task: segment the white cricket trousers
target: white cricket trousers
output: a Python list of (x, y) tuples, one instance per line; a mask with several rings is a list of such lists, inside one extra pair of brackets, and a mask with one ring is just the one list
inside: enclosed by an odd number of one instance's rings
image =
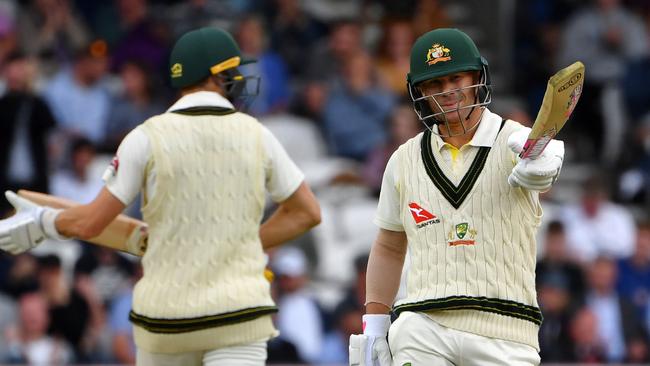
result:
[(486, 337), (445, 327), (434, 321), (424, 314), (416, 312), (403, 312), (394, 323), (390, 326), (388, 338), (389, 345), (393, 358), (393, 366), (418, 366), (422, 365), (431, 366), (465, 366), (476, 365), (487, 366), (491, 365), (536, 366), (540, 364), (540, 357), (535, 348), (525, 344)]
[(209, 351), (203, 351), (172, 354), (152, 353), (139, 349), (137, 350), (136, 361), (136, 366), (239, 366), (261, 366), (265, 365), (267, 354), (267, 346), (266, 342), (257, 342), (249, 344), (222, 348)]

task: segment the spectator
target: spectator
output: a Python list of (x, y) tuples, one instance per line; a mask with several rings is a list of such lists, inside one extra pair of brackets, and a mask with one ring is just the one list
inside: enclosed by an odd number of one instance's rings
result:
[(327, 102), (329, 90), (327, 82), (326, 82), (317, 78), (306, 80), (299, 88), (299, 90), (294, 97), (292, 102), (291, 109), (292, 114), (306, 118), (317, 123), (321, 123), (325, 106)]
[(280, 333), (280, 337), (295, 345), (301, 358), (308, 362), (314, 362), (320, 354), (323, 334), (322, 323), (320, 311), (315, 301), (307, 291), (307, 287), (309, 280), (307, 270), (307, 261), (303, 252), (295, 247), (288, 247), (277, 250), (272, 259), (272, 267), (277, 277), (278, 293), (279, 297), (277, 302), (279, 309), (277, 316), (277, 326)]
[(0, 362), (9, 358), (8, 352), (9, 350), (9, 340), (6, 338), (12, 336), (11, 331), (7, 332), (13, 325), (18, 317), (17, 304), (13, 299), (1, 293), (0, 294), (0, 329), (4, 330), (0, 334)]
[(650, 113), (650, 93), (648, 93), (646, 87), (650, 81), (650, 55), (642, 58), (633, 60), (626, 64), (625, 71), (621, 82), (624, 96), (625, 106), (630, 118), (635, 125), (647, 115)]
[(571, 296), (569, 278), (562, 272), (557, 271), (555, 272), (549, 272), (537, 277), (538, 284), (537, 288), (540, 307), (544, 317), (544, 321), (541, 326), (539, 332), (540, 356), (543, 362), (565, 362), (571, 359), (570, 318), (572, 314), (571, 303)]
[(360, 161), (364, 161), (372, 150), (386, 141), (387, 136), (385, 123), (392, 110), (394, 103), (395, 96), (377, 86), (374, 64), (366, 53), (358, 53), (347, 59), (343, 72), (340, 76), (337, 83), (331, 91), (324, 111), (323, 126), (330, 151), (335, 155)]
[(167, 75), (167, 60), (169, 49), (169, 31), (161, 22), (155, 21), (149, 9), (148, 0), (117, 0), (117, 6), (122, 28), (122, 33), (114, 48), (112, 62), (113, 69), (119, 70), (125, 62), (135, 59), (147, 61), (154, 72), (153, 75)]
[(650, 303), (650, 223), (646, 222), (637, 225), (636, 244), (634, 253), (631, 257), (619, 261), (618, 266), (618, 274), (617, 288), (620, 295), (627, 300), (634, 304), (640, 316), (645, 317), (645, 309)]
[(606, 361), (605, 348), (605, 343), (600, 337), (598, 330), (598, 320), (593, 312), (587, 308), (581, 308), (571, 320), (570, 331), (572, 342), (572, 350), (571, 361), (581, 363), (600, 363)]
[(516, 94), (524, 97), (529, 107), (528, 113), (537, 113), (544, 94), (549, 76), (555, 73), (556, 65), (548, 61), (557, 59), (558, 45), (560, 43), (561, 33), (567, 18), (573, 15), (578, 2), (572, 0), (531, 0), (523, 2), (517, 2), (514, 17), (514, 48), (515, 66), (513, 80)]
[(309, 71), (307, 77), (311, 80), (319, 80), (328, 81), (333, 79), (342, 73), (346, 62), (356, 54), (363, 50), (363, 46), (361, 36), (361, 24), (353, 20), (345, 19), (332, 24), (330, 33), (328, 37), (315, 46), (312, 53), (308, 58)]
[(95, 176), (90, 174), (90, 167), (94, 160), (96, 155), (95, 147), (90, 141), (84, 138), (77, 138), (72, 142), (71, 151), (70, 165), (69, 169), (62, 169), (55, 173), (52, 177), (51, 191), (53, 195), (69, 199), (76, 202), (83, 203), (91, 202), (97, 195), (103, 186), (103, 183), (100, 176)]
[(650, 348), (648, 340), (642, 336), (637, 336), (629, 341), (627, 347), (626, 357), (624, 361), (625, 363), (642, 364), (646, 365), (650, 363)]
[(364, 314), (363, 308), (358, 307), (348, 302), (343, 302), (335, 309), (333, 322), (336, 327), (324, 336), (321, 354), (318, 358), (318, 364), (347, 364), (349, 358), (348, 351), (348, 343), (351, 334), (358, 334), (363, 331), (359, 318)]
[(364, 179), (367, 185), (371, 188), (373, 192), (378, 193), (381, 187), (383, 173), (387, 163), (393, 152), (402, 144), (422, 131), (423, 127), (410, 104), (401, 104), (393, 110), (388, 123), (389, 127), (389, 136), (387, 142), (376, 147), (370, 152), (364, 165), (363, 172)]
[(583, 305), (585, 292), (585, 283), (582, 269), (568, 255), (566, 249), (566, 234), (564, 225), (559, 221), (551, 221), (548, 226), (545, 238), (545, 243), (546, 251), (544, 257), (537, 263), (536, 272), (537, 286), (541, 285), (541, 280), (549, 276), (558, 276), (562, 278), (566, 281), (566, 289), (571, 296), (571, 305), (575, 306), (579, 306)]
[(103, 310), (97, 298), (93, 293), (93, 286), (87, 277), (75, 279), (75, 285), (72, 289), (62, 272), (60, 259), (52, 254), (39, 258), (39, 284), (49, 305), (49, 313), (51, 321), (48, 332), (50, 334), (65, 339), (73, 348), (76, 362), (88, 362), (93, 360), (96, 349)]
[[(238, 9), (237, 10), (232, 1), (188, 0), (190, 1), (175, 2), (165, 15), (169, 17), (166, 22), (170, 25), (175, 40), (191, 30), (209, 26), (213, 26), (217, 25), (226, 29), (229, 29), (233, 22), (240, 14), (236, 13)], [(245, 1), (240, 2), (245, 4)]]
[(138, 262), (132, 265), (133, 270), (129, 285), (121, 289), (121, 293), (116, 296), (111, 303), (110, 310), (109, 322), (112, 338), (112, 350), (116, 360), (122, 364), (134, 364), (136, 359), (136, 350), (133, 338), (133, 328), (128, 318), (132, 302), (132, 293), (133, 287), (142, 274), (142, 267)]
[(20, 46), (27, 55), (38, 58), (45, 69), (45, 74), (50, 75), (55, 72), (59, 65), (68, 65), (74, 57), (76, 51), (88, 43), (90, 35), (85, 25), (73, 9), (74, 5), (68, 0), (31, 0), (29, 5), (22, 13), (19, 19)]
[(305, 55), (311, 54), (313, 45), (324, 36), (325, 30), (325, 26), (317, 21), (304, 11), (299, 0), (275, 0), (275, 14), (271, 23), (271, 48), (281, 56), (288, 68), (289, 73), (294, 77), (300, 79), (305, 77), (312, 65), (305, 62)]
[(159, 101), (157, 96), (154, 91), (154, 81), (151, 76), (151, 71), (146, 63), (136, 60), (129, 60), (124, 63), (120, 70), (120, 77), (123, 88), (123, 94), (118, 96), (114, 102), (109, 114), (105, 145), (109, 151), (114, 151), (125, 136), (129, 132), (139, 124), (151, 117), (165, 111), (164, 105)]
[[(606, 90), (619, 83), (625, 72), (626, 63), (647, 55), (649, 46), (647, 31), (639, 18), (622, 6), (620, 0), (592, 0), (590, 5), (579, 11), (569, 19), (564, 28), (557, 62), (558, 66), (565, 66), (581, 59), (587, 69), (583, 95), (580, 103), (575, 110), (573, 120), (567, 131), (571, 137), (582, 143), (576, 151), (582, 154), (579, 158), (592, 158), (600, 153), (604, 155), (614, 148), (618, 149), (619, 145), (604, 144), (614, 132), (625, 128), (620, 117), (622, 105)], [(605, 114), (606, 103), (615, 103), (615, 108), (609, 105)], [(603, 138), (606, 130), (608, 139)]]
[(437, 0), (418, 0), (413, 13), (413, 21), (415, 33), (418, 36), (436, 28), (446, 28), (450, 26), (451, 22), (443, 5)]
[[(4, 67), (6, 60), (18, 50), (18, 33), (16, 27), (18, 7), (17, 2), (9, 1), (0, 2), (0, 67)], [(4, 80), (0, 80), (0, 93), (4, 93), (5, 89)]]
[[(48, 191), (48, 177), (47, 140), (49, 131), (55, 126), (55, 121), (47, 105), (41, 98), (34, 95), (31, 88), (34, 74), (34, 64), (22, 54), (15, 54), (8, 59), (4, 72), (8, 92), (0, 98), (0, 154), (0, 191), (13, 190), (20, 188), (44, 192)], [(6, 200), (0, 200), (0, 214), (7, 210), (9, 206)]]
[(634, 249), (635, 227), (633, 218), (629, 211), (623, 207), (614, 203), (609, 200), (609, 193), (603, 177), (595, 175), (586, 180), (583, 186), (582, 198), (579, 203), (570, 205), (563, 209), (560, 216), (566, 230), (569, 249), (575, 257), (584, 262), (589, 262), (602, 255), (620, 258), (627, 258), (632, 254)]
[(410, 21), (406, 19), (389, 20), (384, 24), (382, 38), (380, 42), (377, 57), (377, 68), (380, 75), (385, 86), (395, 94), (405, 96), (407, 95), (405, 75), (410, 71), (410, 51), (415, 39), (415, 35)]
[(57, 364), (69, 364), (74, 358), (68, 345), (61, 340), (47, 335), (47, 331), (50, 320), (48, 313), (47, 300), (38, 291), (22, 295), (19, 301), (19, 314), (18, 323), (15, 327), (5, 330), (9, 333), (8, 338), (9, 357), (4, 362), (43, 366)]
[(300, 357), (296, 348), (291, 342), (289, 342), (281, 337), (276, 337), (268, 342), (268, 351), (267, 364), (300, 364), (305, 363)]
[(261, 18), (254, 16), (250, 16), (240, 21), (236, 35), (237, 40), (243, 55), (257, 60), (258, 62), (240, 66), (240, 71), (245, 75), (257, 75), (265, 82), (259, 84), (259, 93), (252, 102), (249, 108), (250, 113), (257, 116), (284, 111), (287, 107), (289, 99), (289, 88), (287, 71), (283, 59), (273, 52), (268, 50), (263, 23)]
[(58, 128), (64, 136), (84, 137), (95, 143), (103, 142), (107, 124), (110, 102), (109, 95), (102, 82), (107, 70), (107, 46), (104, 41), (98, 40), (78, 51), (72, 68), (59, 71), (45, 86), (44, 95), (58, 123)]
[(629, 158), (631, 167), (622, 173), (619, 180), (619, 191), (621, 198), (624, 202), (645, 204), (650, 203), (650, 114), (649, 112), (631, 132), (633, 136), (631, 143), (628, 147), (626, 154)]
[(11, 297), (12, 299), (16, 300), (25, 293), (35, 291), (39, 289), (37, 274), (38, 264), (35, 257), (28, 253), (26, 253), (12, 257), (1, 265), (7, 269), (6, 274), (0, 278), (0, 291)]
[(130, 285), (133, 269), (133, 264), (124, 256), (113, 250), (106, 248), (94, 246), (84, 247), (84, 251), (77, 261), (75, 268), (77, 274), (87, 276), (92, 280), (98, 296), (102, 304), (109, 305), (114, 298)]
[(615, 288), (617, 276), (616, 262), (605, 257), (598, 257), (588, 269), (589, 289), (586, 299), (587, 305), (597, 319), (597, 332), (600, 338), (604, 341), (607, 360), (611, 362), (620, 362), (625, 358), (627, 347), (633, 339), (646, 336), (633, 305), (628, 301), (618, 295)]
[(349, 287), (343, 300), (336, 306), (338, 307), (345, 308), (345, 303), (349, 303), (350, 307), (356, 308), (363, 314), (365, 309), (366, 289), (366, 276), (369, 253), (365, 253), (355, 257), (354, 260), (355, 278), (351, 287)]

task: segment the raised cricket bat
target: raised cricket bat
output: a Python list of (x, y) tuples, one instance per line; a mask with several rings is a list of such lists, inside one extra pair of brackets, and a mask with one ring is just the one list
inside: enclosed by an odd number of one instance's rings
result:
[(559, 71), (549, 79), (541, 107), (535, 120), (534, 124), (525, 144), (519, 156), (523, 159), (526, 158), (534, 159), (539, 157), (548, 144), (557, 134), (565, 124), (572, 113), (581, 95), (584, 82), (585, 66), (579, 61)]
[[(106, 227), (100, 235), (86, 241), (99, 245), (126, 252), (133, 252), (128, 250), (127, 244), (130, 240), (138, 242), (138, 251), (144, 253), (146, 246), (147, 224), (141, 221), (122, 214), (120, 214)], [(16, 193), (22, 197), (40, 205), (63, 209), (79, 205), (79, 203), (69, 200), (47, 194), (26, 190), (20, 190)]]

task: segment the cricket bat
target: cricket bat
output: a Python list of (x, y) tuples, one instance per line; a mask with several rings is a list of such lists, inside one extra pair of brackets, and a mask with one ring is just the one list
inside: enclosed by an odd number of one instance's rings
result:
[[(122, 214), (120, 214), (106, 227), (100, 235), (86, 241), (94, 244), (134, 254), (139, 253), (142, 255), (146, 249), (147, 224), (141, 221)], [(63, 209), (79, 205), (79, 203), (62, 198), (42, 193), (26, 190), (20, 190), (16, 193), (22, 197), (40, 205)]]
[(530, 133), (519, 156), (523, 159), (527, 158), (534, 159), (540, 156), (548, 144), (557, 134), (563, 127), (574, 110), (577, 103), (581, 95), (584, 82), (585, 66), (579, 61), (559, 71), (549, 79), (542, 104)]

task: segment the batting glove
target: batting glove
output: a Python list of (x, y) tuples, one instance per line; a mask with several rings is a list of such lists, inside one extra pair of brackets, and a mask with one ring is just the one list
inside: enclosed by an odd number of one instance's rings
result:
[(38, 245), (47, 238), (53, 238), (61, 240), (66, 239), (59, 234), (56, 229), (55, 224), (56, 217), (61, 210), (40, 206), (28, 200), (21, 197), (10, 191), (6, 191), (5, 195), (8, 201), (13, 205), (16, 210), (16, 214), (4, 220), (0, 220), (0, 249), (15, 255), (22, 253)]
[(376, 314), (367, 314), (362, 317), (365, 332), (361, 335), (351, 335), (349, 346), (349, 366), (391, 366), (392, 359), (387, 341), (387, 336), (390, 325), (390, 315)]
[(534, 159), (527, 158), (522, 160), (518, 156), (522, 150), (531, 129), (525, 128), (512, 133), (509, 137), (507, 142), (508, 146), (517, 156), (517, 162), (508, 178), (508, 182), (513, 188), (521, 187), (529, 190), (540, 191), (545, 191), (549, 189), (556, 180), (561, 170), (564, 154), (564, 145), (563, 141), (557, 140), (551, 140), (538, 158)]

